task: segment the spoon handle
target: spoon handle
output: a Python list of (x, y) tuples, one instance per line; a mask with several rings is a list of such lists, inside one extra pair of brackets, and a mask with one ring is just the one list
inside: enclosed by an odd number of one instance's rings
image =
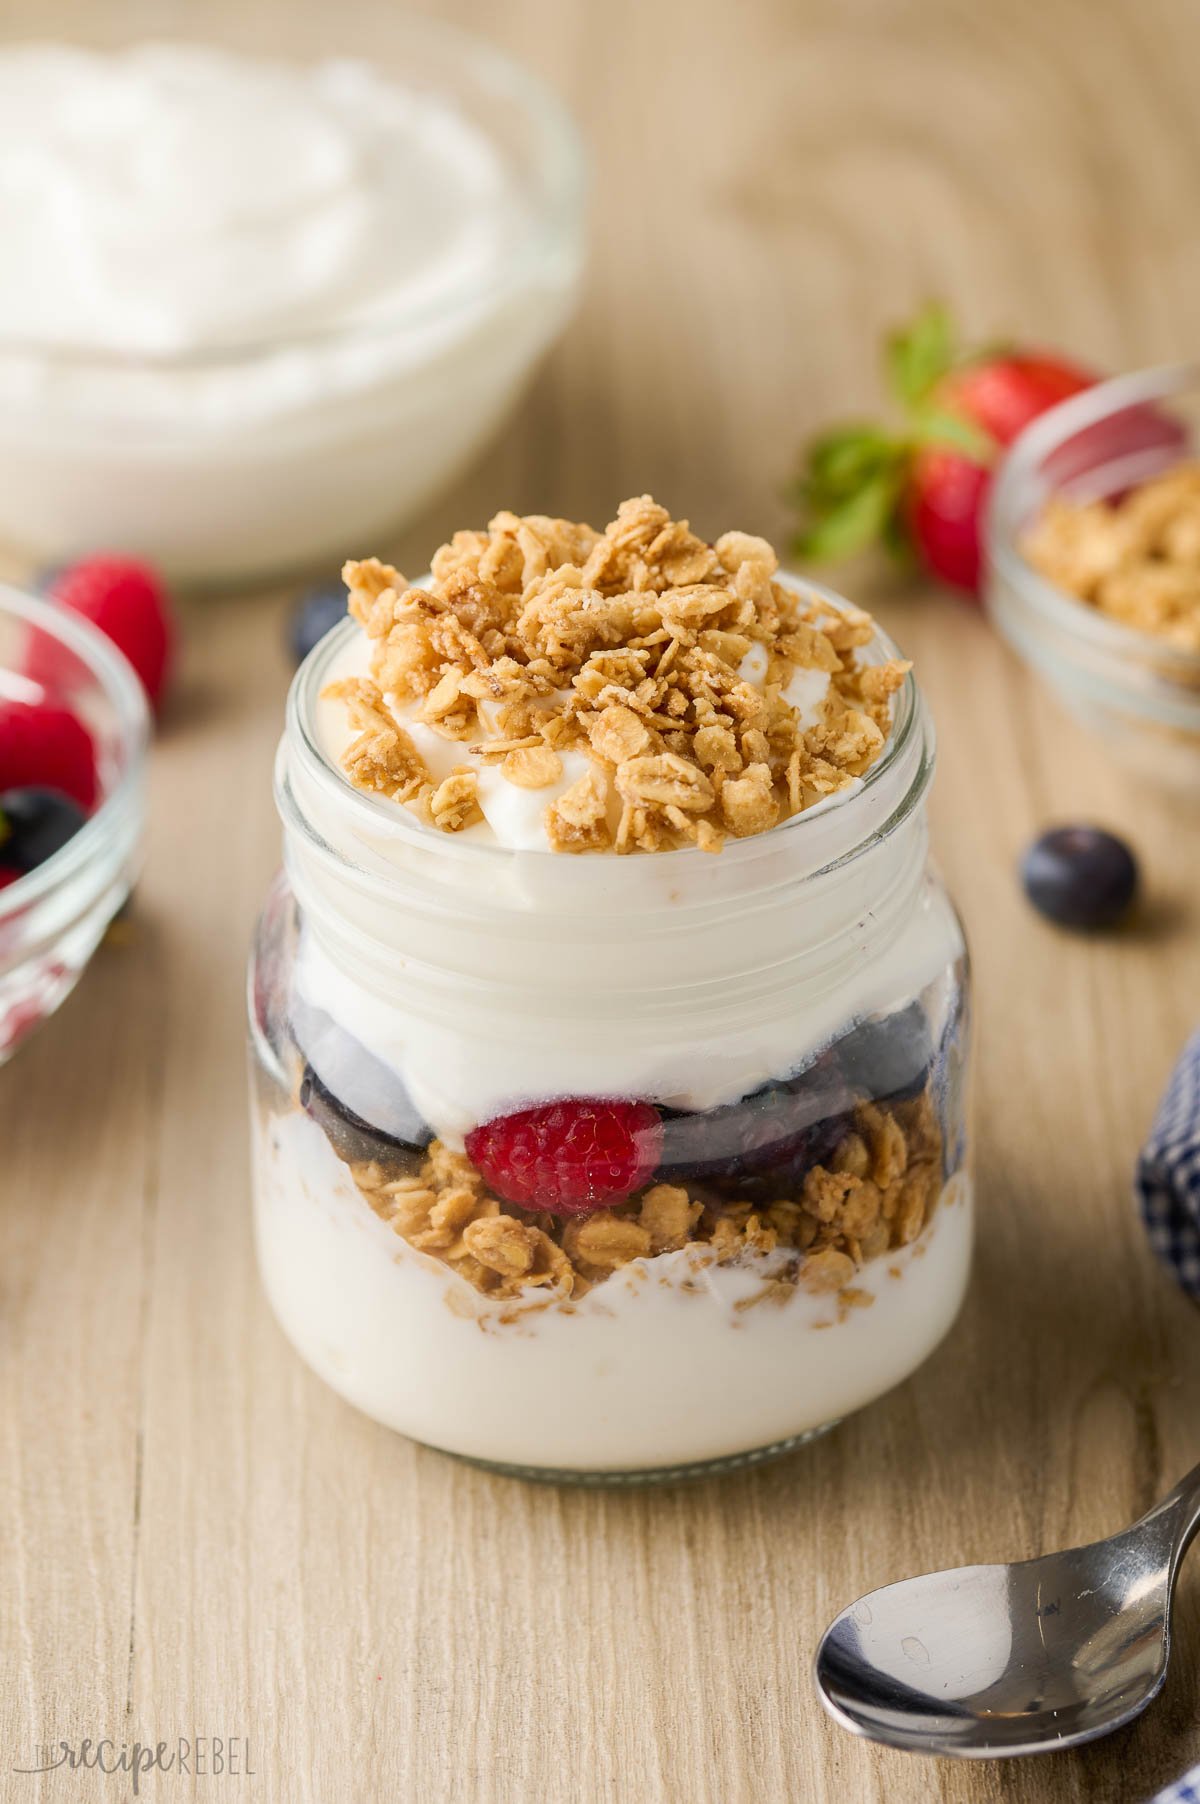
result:
[(1145, 1520), (1170, 1518), (1175, 1564), (1181, 1559), (1200, 1526), (1200, 1464), (1183, 1477), (1161, 1502), (1150, 1512)]

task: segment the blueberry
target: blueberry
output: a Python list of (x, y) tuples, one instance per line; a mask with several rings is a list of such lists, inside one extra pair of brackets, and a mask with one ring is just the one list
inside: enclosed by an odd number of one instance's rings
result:
[(738, 1102), (701, 1112), (664, 1111), (660, 1176), (665, 1180), (696, 1179), (740, 1196), (784, 1196), (802, 1180), (804, 1173), (835, 1147), (846, 1132), (848, 1095), (839, 1073), (828, 1060), (822, 1060), (795, 1078), (770, 1082)]
[(853, 1093), (873, 1101), (902, 1101), (919, 1095), (925, 1087), (934, 1052), (931, 1031), (922, 1004), (915, 1001), (894, 1012), (865, 1019), (836, 1045), (835, 1052), (842, 1074)]
[(10, 789), (0, 795), (0, 856), (6, 866), (26, 873), (40, 866), (68, 843), (85, 823), (87, 816), (78, 803), (57, 790), (40, 787)]
[(432, 1138), (432, 1130), (416, 1109), (397, 1071), (376, 1057), (326, 1013), (310, 1006), (299, 993), (293, 995), (289, 1012), (291, 1035), (314, 1079), (345, 1116), (387, 1145), (422, 1150)]
[(327, 634), (345, 618), (347, 610), (347, 592), (340, 583), (319, 585), (303, 593), (295, 603), (288, 619), (287, 630), (288, 649), (297, 667)]
[(1138, 865), (1128, 846), (1114, 835), (1092, 826), (1074, 825), (1048, 830), (1027, 849), (1021, 864), (1021, 876), (1028, 899), (1039, 912), (1059, 925), (1083, 930), (1113, 926), (1130, 910), (1138, 884)]
[(741, 1163), (714, 1181), (713, 1186), (722, 1198), (766, 1203), (800, 1195), (807, 1174), (817, 1165), (827, 1165), (854, 1124), (851, 1112), (827, 1115), (790, 1139), (763, 1150), (759, 1155)]
[(301, 1106), (323, 1131), (337, 1155), (348, 1163), (375, 1161), (391, 1163), (406, 1161), (414, 1172), (423, 1154), (423, 1147), (414, 1145), (384, 1132), (365, 1121), (329, 1090), (311, 1066), (306, 1065), (300, 1087), (299, 1098)]
[(774, 1152), (783, 1154), (803, 1134), (805, 1126), (792, 1095), (782, 1083), (769, 1083), (739, 1102), (697, 1112), (663, 1111), (663, 1141), (659, 1167), (665, 1177), (707, 1180), (748, 1171)]

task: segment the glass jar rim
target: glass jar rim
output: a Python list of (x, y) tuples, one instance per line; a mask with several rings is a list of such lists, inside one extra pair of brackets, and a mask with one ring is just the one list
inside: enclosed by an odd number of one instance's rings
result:
[(51, 857), (0, 892), (0, 922), (30, 913), (35, 907), (77, 880), (93, 866), (99, 869), (103, 863), (97, 856), (103, 846), (140, 814), (142, 781), (150, 735), (149, 709), (142, 685), (124, 655), (89, 621), (15, 587), (0, 584), (0, 614), (17, 620), (63, 645), (94, 678), (113, 709), (121, 740), (122, 764), (116, 781), (78, 832)]
[[(591, 886), (597, 859), (608, 868), (638, 866), (650, 859), (665, 881), (714, 858), (692, 846), (626, 858), (600, 853), (567, 858), (546, 847), (516, 848), (432, 831), (401, 804), (359, 789), (327, 755), (312, 724), (329, 665), (360, 627), (350, 619), (334, 628), (307, 657), (294, 676), (287, 698), (284, 747), (298, 754), (302, 774), (364, 829), (384, 829), (394, 838), (478, 870), (481, 880), (518, 860), (551, 860), (556, 869), (574, 870), (581, 891)], [(923, 800), (934, 771), (936, 747), (933, 725), (919, 686), (909, 669), (895, 698), (892, 728), (883, 753), (852, 794), (795, 815), (768, 832), (727, 841), (716, 862), (747, 869), (761, 859), (775, 864), (783, 834), (799, 835), (821, 822), (848, 826), (835, 855), (803, 872), (804, 878), (817, 878), (840, 868), (893, 833)], [(851, 607), (846, 599), (824, 585), (782, 571), (776, 579), (796, 592), (812, 594), (839, 612)], [(317, 835), (301, 810), (277, 782), (277, 802), (286, 827), (292, 819), (332, 857), (345, 862), (339, 850)], [(898, 774), (908, 774), (901, 793), (881, 823), (871, 806), (890, 783), (894, 788)], [(887, 660), (903, 657), (897, 645), (876, 622), (871, 647)]]
[[(995, 574), (1020, 594), (1030, 609), (1060, 631), (1067, 642), (1112, 660), (1114, 687), (1127, 699), (1120, 675), (1128, 672), (1127, 660), (1157, 669), (1164, 683), (1185, 690), (1200, 683), (1200, 654), (1120, 622), (1059, 588), (1030, 564), (1020, 548), (1022, 492), (1045, 460), (1081, 432), (1131, 408), (1169, 399), (1187, 389), (1200, 390), (1200, 364), (1179, 363), (1128, 373), (1096, 384), (1050, 409), (1022, 432), (999, 466), (988, 505), (985, 526), (987, 554)], [(1185, 694), (1176, 699), (1182, 716), (1194, 726), (1198, 703)], [(1169, 709), (1172, 697), (1159, 697)]]

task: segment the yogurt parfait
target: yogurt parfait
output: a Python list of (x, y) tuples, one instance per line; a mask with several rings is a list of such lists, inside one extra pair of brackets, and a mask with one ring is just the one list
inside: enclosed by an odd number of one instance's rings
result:
[(251, 972), (258, 1249), (264, 1284), (281, 1325), (316, 1372), (367, 1414), (431, 1446), (529, 1475), (616, 1481), (758, 1459), (806, 1439), (901, 1382), (932, 1352), (958, 1314), (969, 1271), (973, 1208), (963, 1140), (968, 973), (958, 918), (928, 862), (924, 800), (934, 761), (931, 725), (909, 668), (869, 616), (822, 590), (781, 577), (770, 545), (736, 531), (707, 544), (646, 496), (625, 502), (608, 528), (506, 513), (442, 546), (419, 585), (373, 559), (346, 565), (351, 617), (315, 649), (294, 682), (276, 774), (286, 859), (259, 926)]

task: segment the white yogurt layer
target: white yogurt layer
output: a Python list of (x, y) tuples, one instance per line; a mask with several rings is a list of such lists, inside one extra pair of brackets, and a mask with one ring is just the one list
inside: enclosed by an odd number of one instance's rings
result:
[(867, 1264), (854, 1280), (874, 1301), (850, 1310), (799, 1289), (787, 1302), (746, 1306), (773, 1270), (772, 1255), (739, 1267), (706, 1265), (697, 1246), (627, 1265), (576, 1303), (520, 1313), (512, 1320), (447, 1268), (409, 1246), (373, 1213), (316, 1125), (301, 1113), (262, 1120), (257, 1131), (257, 1244), (264, 1281), (274, 1312), (298, 1351), (337, 1392), (378, 1421), (427, 1444), (458, 1454), (538, 1468), (597, 1473), (650, 1469), (735, 1456), (817, 1429), (868, 1403), (910, 1375), (941, 1341), (957, 1315), (966, 1286), (972, 1235), (972, 1198), (965, 1176), (952, 1180), (918, 1242)]

